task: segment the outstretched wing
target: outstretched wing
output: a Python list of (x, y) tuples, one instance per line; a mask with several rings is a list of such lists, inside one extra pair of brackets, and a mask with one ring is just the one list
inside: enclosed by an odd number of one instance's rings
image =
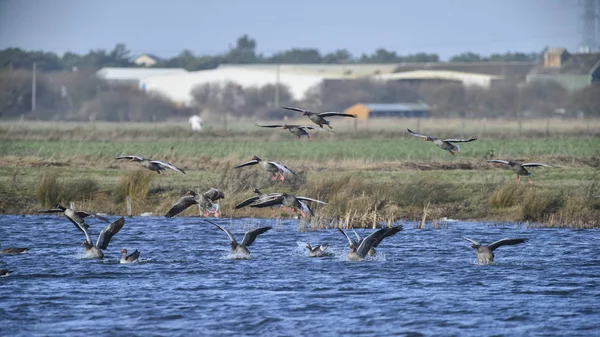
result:
[(310, 112), (309, 110), (305, 110), (300, 108), (292, 107), (288, 107), (282, 106), (283, 109), (291, 110), (301, 112)]
[(246, 166), (258, 164), (258, 161), (256, 160), (253, 160), (246, 162), (238, 165), (233, 168), (238, 168)]
[(430, 136), (428, 136), (416, 133), (411, 130), (407, 128), (407, 131), (413, 135), (414, 136), (420, 137), (423, 138), (430, 138)]
[(103, 250), (107, 248), (112, 237), (119, 232), (126, 222), (123, 216), (112, 223), (102, 230), (98, 238), (96, 243), (96, 247)]
[(230, 232), (218, 224), (209, 220), (204, 220), (212, 224), (217, 227), (221, 230), (226, 233), (230, 240), (231, 241), (237, 244), (237, 242)]
[(354, 243), (352, 239), (350, 239), (350, 237), (340, 228), (337, 229), (347, 238), (347, 239), (351, 248), (352, 247), (354, 246)]
[(323, 112), (318, 114), (319, 116), (324, 117), (336, 116), (347, 117), (356, 118), (356, 115), (337, 112)]
[(307, 204), (302, 201), (298, 200), (298, 201), (301, 206), (302, 211), (303, 211), (311, 216), (314, 216), (314, 212), (312, 210)]
[(168, 168), (181, 173), (185, 174), (184, 170), (181, 169), (167, 162), (165, 162), (157, 160), (154, 160), (150, 163), (156, 164), (164, 168)]
[(258, 202), (254, 204), (250, 205), (250, 207), (259, 208), (270, 207), (278, 205), (280, 205), (283, 203), (283, 199), (284, 198), (279, 195), (274, 195), (273, 197), (267, 198)]
[(104, 217), (91, 212), (81, 211), (75, 211), (75, 215), (76, 214), (83, 219), (84, 218), (91, 216), (92, 216), (100, 220), (105, 222), (110, 223), (110, 220)]
[(268, 227), (263, 227), (259, 228), (246, 232), (242, 241), (241, 246), (246, 247), (252, 245), (255, 240), (257, 236), (271, 229), (273, 227), (269, 226), (266, 226)]
[(124, 156), (116, 157), (115, 159), (119, 160), (122, 159), (134, 159), (140, 161), (144, 160), (144, 157), (133, 155), (128, 155)]
[(255, 125), (256, 125), (260, 127), (273, 128), (283, 127), (284, 125), (279, 124), (265, 125), (260, 125), (255, 123)]
[(326, 202), (311, 198), (307, 197), (300, 196), (296, 196), (296, 199), (304, 201), (310, 201), (315, 202), (321, 204), (327, 205), (328, 203)]
[(295, 127), (302, 129), (306, 129), (311, 130), (316, 129), (316, 127), (310, 126), (303, 126), (299, 125)]
[(451, 142), (470, 142), (478, 139), (477, 136), (474, 136), (468, 139), (445, 139), (442, 141)]
[(501, 246), (508, 245), (514, 245), (524, 243), (529, 240), (527, 239), (529, 238), (506, 238), (494, 242), (487, 246), (492, 250), (492, 251), (497, 248)]
[(286, 173), (293, 174), (291, 175), (296, 175), (295, 172), (294, 172), (288, 168), (284, 165), (277, 162), (271, 161), (269, 161), (269, 163), (277, 167), (279, 171)]
[(553, 167), (555, 166), (539, 163), (524, 163), (520, 165), (524, 167), (536, 167), (540, 166), (549, 167)]
[(464, 239), (471, 242), (472, 243), (479, 246), (481, 245), (480, 243), (472, 239), (465, 237), (461, 237)]
[(258, 200), (259, 200), (260, 197), (258, 196), (253, 196), (251, 197), (246, 199), (234, 207), (234, 209), (239, 209), (249, 205), (253, 203)]
[(487, 160), (487, 162), (496, 163), (500, 163), (507, 164), (508, 166), (509, 162), (510, 161), (503, 160)]
[(369, 251), (374, 244), (379, 241), (380, 242), (383, 238), (381, 237), (385, 235), (385, 233), (391, 228), (382, 228), (374, 232), (369, 235), (363, 240), (362, 241), (356, 251), (356, 253), (363, 257), (366, 256)]
[(383, 235), (377, 237), (372, 247), (377, 247), (381, 242), (384, 238), (389, 237), (394, 235), (403, 229), (403, 226), (401, 225), (393, 227), (386, 229), (388, 230), (384, 232)]
[(213, 188), (210, 189), (203, 194), (204, 196), (213, 202), (214, 202), (220, 199), (224, 199), (225, 197), (223, 192), (213, 187)]
[(190, 196), (185, 196), (178, 200), (178, 202), (173, 205), (169, 210), (165, 216), (166, 218), (170, 218), (182, 212), (189, 207), (194, 204), (198, 203), (194, 196), (188, 195)]

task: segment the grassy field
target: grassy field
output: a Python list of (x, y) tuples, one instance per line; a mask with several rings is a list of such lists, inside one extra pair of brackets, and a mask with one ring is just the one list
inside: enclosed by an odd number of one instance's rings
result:
[[(125, 213), (122, 187), (139, 168), (139, 164), (113, 160), (118, 155), (134, 154), (168, 161), (186, 170), (186, 175), (168, 171), (167, 176), (147, 175), (148, 188), (134, 199), (134, 213), (149, 212), (161, 215), (187, 190), (216, 187), (226, 192), (226, 199), (221, 202), (223, 216), (292, 216), (288, 214), (248, 208), (234, 211), (232, 206), (251, 195), (251, 188), (258, 187), (266, 192), (283, 191), (327, 200), (330, 205), (318, 207), (316, 222), (329, 223), (348, 218), (356, 225), (370, 226), (372, 222), (406, 218), (420, 220), (426, 207), (429, 219), (441, 217), (468, 219), (541, 222), (547, 225), (585, 227), (600, 226), (600, 190), (600, 123), (596, 121), (523, 121), (520, 132), (517, 121), (395, 120), (359, 125), (356, 131), (352, 122), (336, 123), (336, 133), (317, 132), (312, 140), (297, 140), (288, 131), (257, 128), (248, 122), (230, 123), (227, 132), (210, 125), (201, 133), (192, 133), (178, 123), (154, 124), (93, 124), (20, 122), (0, 123), (0, 213), (31, 213), (55, 201), (66, 203), (73, 201), (81, 209), (118, 214)], [(267, 174), (254, 167), (235, 170), (233, 166), (249, 159), (253, 154), (282, 162), (297, 172), (299, 177), (285, 184), (270, 181)], [(479, 140), (461, 145), (463, 154), (453, 156), (430, 143), (409, 135), (405, 130), (406, 126), (434, 135), (459, 137), (478, 134)], [(515, 184), (514, 175), (507, 167), (486, 163), (493, 158), (544, 162), (558, 167), (533, 169), (535, 185)], [(190, 209), (183, 215), (196, 215), (198, 210)]]

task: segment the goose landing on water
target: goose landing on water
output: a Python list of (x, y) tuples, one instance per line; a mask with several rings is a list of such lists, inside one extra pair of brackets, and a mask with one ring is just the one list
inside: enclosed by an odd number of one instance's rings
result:
[(500, 160), (494, 159), (496, 160), (487, 160), (487, 162), (494, 163), (502, 163), (508, 165), (516, 174), (516, 183), (518, 184), (520, 181), (520, 176), (527, 176), (529, 184), (533, 185), (533, 182), (531, 178), (533, 174), (526, 169), (526, 167), (555, 167), (547, 164), (537, 163), (521, 163), (510, 160)]
[(197, 203), (203, 211), (203, 215), (207, 216), (212, 212), (216, 217), (220, 216), (219, 211), (219, 204), (215, 201), (225, 198), (224, 193), (214, 187), (205, 192), (200, 194), (190, 190), (187, 192), (185, 196), (179, 199), (170, 209), (165, 216), (166, 218), (170, 218), (180, 213), (189, 207)]
[(218, 228), (222, 231), (226, 233), (230, 240), (231, 250), (233, 254), (237, 254), (247, 256), (251, 255), (250, 254), (249, 250), (246, 248), (253, 244), (257, 236), (271, 229), (271, 226), (254, 229), (246, 232), (241, 243), (238, 243), (230, 232), (221, 226), (209, 220), (205, 220)]
[(506, 245), (514, 245), (524, 243), (528, 241), (528, 238), (507, 238), (496, 241), (488, 245), (483, 245), (476, 241), (469, 238), (464, 237), (462, 238), (472, 243), (471, 248), (475, 249), (477, 258), (479, 264), (488, 264), (492, 263), (494, 259), (494, 255), (493, 251), (497, 248)]
[(309, 251), (309, 257), (321, 257), (326, 255), (325, 251), (328, 247), (328, 244), (319, 245), (312, 247), (309, 242), (308, 244), (307, 242), (306, 247)]
[(347, 239), (349, 243), (350, 249), (347, 255), (349, 261), (363, 261), (367, 255), (369, 251), (375, 243), (379, 243), (386, 237), (392, 236), (403, 229), (402, 225), (394, 227), (387, 228), (382, 228), (372, 233), (362, 240), (357, 247), (357, 242), (351, 239), (342, 229), (338, 228), (338, 229)]
[(122, 264), (137, 263), (141, 262), (139, 260), (140, 253), (137, 249), (132, 253), (129, 255), (127, 255), (127, 249), (124, 248), (119, 251), (123, 254), (122, 255), (120, 262)]
[(84, 257), (90, 259), (102, 259), (104, 256), (102, 250), (106, 250), (112, 237), (119, 232), (124, 225), (125, 221), (124, 217), (121, 217), (103, 229), (99, 235), (95, 246), (91, 244), (92, 240), (90, 235), (86, 227), (81, 226), (80, 224), (76, 223), (76, 226), (86, 235), (86, 239), (83, 243), (85, 248), (84, 253)]

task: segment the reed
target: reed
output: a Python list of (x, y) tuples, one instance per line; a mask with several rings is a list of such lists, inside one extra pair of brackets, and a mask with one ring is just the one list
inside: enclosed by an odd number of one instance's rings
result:
[(43, 174), (40, 179), (37, 185), (35, 193), (38, 201), (43, 205), (41, 206), (48, 208), (53, 206), (59, 202), (59, 198), (61, 193), (61, 187), (58, 179), (61, 173), (57, 170), (50, 170)]
[(134, 203), (144, 200), (148, 196), (153, 179), (156, 175), (154, 172), (145, 170), (134, 170), (121, 176), (118, 183), (115, 188), (114, 195), (115, 202), (119, 204), (125, 202), (126, 198), (130, 197)]

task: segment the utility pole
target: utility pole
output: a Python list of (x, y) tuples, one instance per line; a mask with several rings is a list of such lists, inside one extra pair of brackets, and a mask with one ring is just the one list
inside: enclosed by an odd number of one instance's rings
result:
[(34, 111), (36, 110), (36, 64), (34, 61), (32, 71), (32, 97), (31, 110)]

